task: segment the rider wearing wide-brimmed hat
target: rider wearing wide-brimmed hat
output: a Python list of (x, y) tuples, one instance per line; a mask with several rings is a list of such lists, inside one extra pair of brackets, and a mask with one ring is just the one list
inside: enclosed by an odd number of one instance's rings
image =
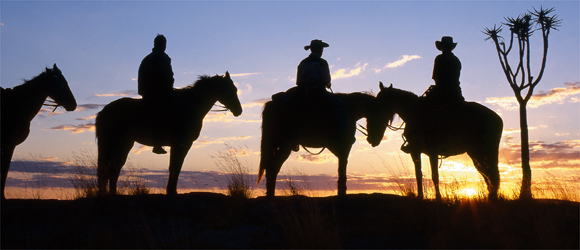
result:
[(421, 117), (422, 121), (407, 124), (403, 135), (407, 141), (402, 145), (401, 150), (408, 153), (415, 152), (419, 144), (425, 140), (426, 131), (431, 132), (432, 127), (427, 127), (431, 124), (430, 120), (435, 119), (434, 115), (436, 110), (440, 109), (452, 103), (461, 102), (465, 100), (462, 95), (459, 80), (461, 68), (461, 64), (459, 60), (452, 52), (458, 43), (453, 42), (453, 38), (448, 36), (443, 36), (440, 41), (436, 41), (435, 45), (442, 53), (435, 58), (432, 79), (436, 82), (426, 92), (422, 104), (417, 108), (416, 112), (421, 113)]
[(304, 50), (309, 50), (311, 51), (310, 55), (306, 58), (302, 60), (298, 66), (297, 72), (296, 85), (303, 87), (307, 87), (324, 89), (326, 87), (330, 87), (331, 77), (328, 64), (326, 60), (322, 58), (323, 50), (325, 47), (329, 47), (329, 44), (317, 39), (311, 41), (310, 45), (304, 46)]
[(452, 53), (453, 49), (456, 47), (457, 43), (453, 42), (453, 38), (448, 36), (443, 36), (440, 41), (435, 41), (436, 48), (442, 52), (442, 53), (435, 58), (432, 78), (435, 82), (435, 88), (433, 89), (431, 94), (436, 95), (436, 98), (445, 103), (459, 101), (465, 101), (461, 93), (459, 77), (460, 79), (461, 64), (460, 60)]

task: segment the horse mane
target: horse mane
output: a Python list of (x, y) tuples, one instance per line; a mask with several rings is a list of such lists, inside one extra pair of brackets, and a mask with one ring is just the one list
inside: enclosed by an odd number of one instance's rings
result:
[(202, 75), (198, 76), (198, 78), (199, 79), (192, 84), (185, 87), (181, 88), (181, 90), (189, 90), (194, 88), (198, 88), (205, 87), (211, 82), (217, 78), (222, 78), (222, 76), (218, 75), (213, 76), (207, 75)]
[(418, 98), (420, 97), (416, 94), (410, 91), (394, 88), (389, 89), (396, 92), (402, 96), (404, 96), (408, 98), (415, 97), (413, 98)]
[(30, 79), (22, 79), (23, 83), (19, 85), (15, 86), (11, 88), (6, 88), (3, 90), (10, 92), (15, 91), (19, 91), (26, 90), (32, 88), (34, 84), (40, 82), (41, 78), (51, 69), (48, 69), (35, 76)]
[(212, 76), (208, 75), (200, 75), (197, 81), (196, 81), (192, 84), (182, 88), (176, 89), (175, 88), (176, 92), (187, 95), (189, 95), (193, 93), (205, 93), (205, 90), (209, 89), (215, 81), (223, 78), (223, 76), (217, 75)]

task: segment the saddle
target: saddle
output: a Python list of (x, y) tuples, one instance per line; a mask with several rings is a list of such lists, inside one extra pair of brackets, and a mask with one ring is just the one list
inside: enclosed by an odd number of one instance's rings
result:
[[(328, 92), (322, 87), (298, 86), (290, 89), (285, 92), (280, 92), (272, 95), (272, 102), (277, 104), (282, 110), (287, 110), (288, 113), (298, 117), (285, 117), (291, 119), (291, 126), (298, 128), (309, 128), (315, 131), (322, 131), (318, 129), (326, 129), (327, 126), (338, 126), (339, 131), (343, 129), (347, 126), (348, 116), (343, 102), (336, 96)], [(298, 145), (296, 145), (293, 151), (298, 151)]]

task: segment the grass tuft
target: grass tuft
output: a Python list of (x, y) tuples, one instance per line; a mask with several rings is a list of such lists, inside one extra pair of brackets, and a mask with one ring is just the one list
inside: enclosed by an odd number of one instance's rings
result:
[[(69, 180), (73, 186), (75, 192), (74, 193), (73, 199), (97, 197), (98, 193), (97, 168), (97, 157), (93, 152), (86, 150), (82, 150), (79, 152), (73, 152), (73, 166), (72, 173), (69, 177)], [(142, 176), (142, 171), (136, 169), (129, 163), (128, 162), (124, 168), (127, 170), (122, 170), (118, 183), (118, 194), (137, 195), (151, 194), (150, 188), (146, 186), (145, 181)]]
[(216, 155), (212, 156), (216, 165), (220, 171), (224, 172), (226, 183), (226, 194), (230, 196), (248, 199), (253, 197), (253, 185), (256, 181), (253, 175), (251, 175), (247, 162), (241, 162), (238, 156), (244, 156), (248, 155), (248, 149), (239, 147), (237, 148), (230, 146), (226, 144), (226, 149), (219, 151)]

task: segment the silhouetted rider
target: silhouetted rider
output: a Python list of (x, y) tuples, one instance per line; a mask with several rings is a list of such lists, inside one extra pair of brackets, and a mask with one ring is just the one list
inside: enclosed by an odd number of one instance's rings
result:
[(422, 120), (407, 124), (404, 134), (406, 141), (401, 147), (401, 150), (407, 153), (417, 150), (418, 144), (421, 140), (425, 140), (427, 136), (436, 132), (431, 130), (430, 124), (432, 119), (437, 119), (435, 111), (449, 104), (457, 102), (462, 102), (465, 100), (462, 95), (459, 81), (461, 68), (461, 62), (452, 52), (458, 43), (453, 43), (453, 38), (448, 36), (443, 36), (440, 41), (435, 42), (436, 48), (443, 52), (435, 58), (432, 78), (435, 82), (435, 85), (431, 85), (425, 94), (423, 104), (415, 111), (422, 114), (420, 116)]
[(460, 101), (464, 101), (461, 91), (459, 77), (460, 79), (461, 64), (460, 60), (452, 53), (457, 44), (453, 42), (453, 38), (448, 36), (443, 36), (440, 41), (435, 41), (436, 48), (442, 52), (442, 53), (435, 58), (432, 78), (435, 82), (435, 86), (431, 86), (427, 93), (427, 97), (430, 99), (434, 99), (439, 104), (443, 104)]
[(322, 58), (323, 49), (330, 46), (326, 43), (316, 39), (311, 41), (310, 45), (304, 47), (305, 50), (311, 50), (311, 54), (306, 58), (302, 60), (298, 66), (297, 71), (296, 85), (300, 87), (319, 88), (324, 89), (331, 86), (331, 77), (328, 64), (326, 60)]
[[(165, 52), (167, 40), (163, 35), (158, 34), (154, 40), (154, 46), (151, 53), (146, 56), (141, 62), (138, 73), (138, 92), (142, 97), (147, 106), (155, 110), (167, 107), (172, 102), (174, 78), (174, 74), (172, 70), (171, 59)], [(167, 153), (160, 144), (154, 145), (153, 152), (157, 154), (163, 154)]]
[[(348, 118), (345, 107), (341, 100), (325, 89), (331, 87), (331, 77), (329, 67), (327, 61), (322, 58), (323, 49), (330, 46), (321, 40), (315, 39), (310, 42), (310, 45), (304, 46), (304, 49), (311, 51), (310, 55), (301, 61), (297, 68), (296, 87), (291, 88), (284, 92), (277, 93), (272, 96), (272, 100), (280, 103), (288, 108), (302, 110), (304, 111), (303, 116), (293, 124), (296, 126), (313, 126), (309, 119), (315, 119), (320, 112), (333, 113), (333, 119), (325, 121), (328, 126), (337, 126), (341, 132), (348, 122)], [(298, 151), (298, 146), (296, 143), (294, 151)], [(316, 130), (321, 128), (312, 128)]]
[(174, 77), (171, 64), (171, 59), (165, 52), (167, 39), (162, 35), (158, 35), (154, 40), (154, 46), (151, 53), (143, 59), (139, 68), (138, 77), (138, 93), (143, 96), (143, 100), (148, 101), (156, 101), (160, 99), (164, 99), (165, 96), (173, 91)]

